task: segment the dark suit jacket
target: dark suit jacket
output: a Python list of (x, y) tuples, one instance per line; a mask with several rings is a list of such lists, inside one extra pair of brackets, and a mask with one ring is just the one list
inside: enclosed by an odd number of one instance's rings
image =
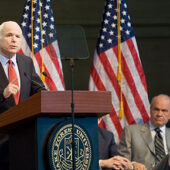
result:
[[(23, 102), (24, 100), (41, 90), (45, 88), (42, 82), (37, 74), (36, 74), (34, 66), (31, 58), (23, 55), (17, 54), (16, 57), (16, 59), (18, 66), (21, 82), (20, 97), (19, 103)], [(9, 82), (7, 78), (1, 63), (0, 64), (0, 113), (4, 112), (5, 111), (14, 106), (15, 106), (15, 103), (13, 95), (11, 95), (8, 99), (4, 99), (3, 96), (3, 92), (4, 88), (8, 85)], [(26, 73), (28, 77), (27, 77), (23, 74)], [(37, 83), (36, 85), (34, 82), (35, 80)], [(30, 78), (30, 79), (28, 78), (29, 76)], [(37, 85), (40, 84), (39, 86)], [(32, 80), (34, 81), (31, 81)]]
[(169, 154), (165, 156), (157, 166), (156, 166), (151, 170), (170, 170), (170, 161)]
[[(34, 66), (31, 58), (23, 55), (17, 54), (16, 57), (16, 59), (18, 66), (20, 77), (21, 82), (20, 95), (19, 103), (23, 102), (25, 100), (30, 96), (31, 96), (39, 91), (44, 89), (45, 91), (45, 88), (41, 80), (37, 74), (36, 74)], [(4, 99), (3, 94), (4, 89), (9, 83), (1, 63), (0, 64), (0, 113), (1, 113), (16, 105), (14, 99), (13, 95), (6, 99)], [(0, 170), (8, 170), (8, 135), (2, 134), (0, 134)], [(27, 75), (27, 77), (23, 74), (26, 73)]]
[[(112, 133), (109, 131), (102, 128), (98, 128), (99, 145), (99, 160), (102, 160), (110, 158), (117, 155), (120, 155), (117, 149), (117, 144), (115, 142), (114, 138), (113, 133)], [(109, 168), (101, 168), (104, 170), (109, 170)]]

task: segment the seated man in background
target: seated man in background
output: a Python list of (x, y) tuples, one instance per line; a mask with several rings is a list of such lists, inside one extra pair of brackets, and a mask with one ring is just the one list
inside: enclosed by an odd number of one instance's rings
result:
[(150, 119), (149, 123), (146, 123), (142, 125), (132, 125), (125, 127), (119, 144), (119, 151), (121, 155), (122, 155), (131, 161), (139, 162), (143, 164), (147, 167), (148, 170), (153, 168), (156, 164), (157, 166), (161, 160), (170, 152), (170, 129), (165, 126), (168, 121), (170, 117), (170, 97), (166, 95), (161, 94), (159, 95), (154, 97), (151, 102), (150, 111)]
[(146, 170), (145, 166), (141, 164), (137, 163), (132, 164), (129, 160), (124, 157), (120, 156), (120, 154), (117, 149), (117, 146), (115, 142), (113, 134), (109, 131), (102, 128), (98, 128), (99, 142), (99, 165), (102, 170), (107, 170), (116, 169), (114, 170), (125, 169), (130, 170), (135, 169), (142, 170)]

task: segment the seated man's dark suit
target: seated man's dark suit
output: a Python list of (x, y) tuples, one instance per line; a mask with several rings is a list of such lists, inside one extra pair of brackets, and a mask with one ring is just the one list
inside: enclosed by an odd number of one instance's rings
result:
[[(16, 59), (18, 66), (20, 77), (21, 83), (20, 92), (20, 96), (19, 103), (23, 102), (25, 100), (29, 97), (41, 90), (45, 90), (45, 88), (41, 80), (37, 74), (36, 74), (34, 66), (31, 58), (29, 57), (18, 54), (16, 54)], [(11, 108), (16, 105), (15, 102), (13, 95), (6, 99), (4, 99), (3, 94), (3, 92), (5, 88), (9, 83), (8, 79), (0, 62), (0, 113), (1, 113)], [(7, 165), (8, 167), (8, 135), (0, 134), (0, 170), (8, 170)], [(26, 72), (27, 77), (24, 75)]]
[[(109, 159), (110, 158), (117, 155), (120, 155), (117, 149), (117, 144), (115, 142), (114, 138), (113, 133), (112, 133), (109, 131), (102, 128), (98, 128), (99, 145), (99, 160)], [(107, 168), (101, 168), (104, 170), (110, 170)]]
[(170, 170), (170, 159), (169, 155), (166, 155), (165, 158), (163, 158), (159, 164), (152, 169), (153, 170)]

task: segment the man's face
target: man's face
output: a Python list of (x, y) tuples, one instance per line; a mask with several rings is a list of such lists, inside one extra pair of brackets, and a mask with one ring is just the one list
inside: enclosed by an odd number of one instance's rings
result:
[(170, 99), (167, 97), (163, 96), (159, 96), (155, 98), (151, 106), (151, 122), (154, 127), (160, 127), (166, 124), (168, 121), (170, 117)]
[(1, 33), (0, 44), (0, 53), (6, 57), (10, 58), (11, 57), (19, 51), (21, 44), (21, 39), (22, 33), (20, 28), (16, 23), (10, 22), (8, 23), (6, 23), (3, 28)]

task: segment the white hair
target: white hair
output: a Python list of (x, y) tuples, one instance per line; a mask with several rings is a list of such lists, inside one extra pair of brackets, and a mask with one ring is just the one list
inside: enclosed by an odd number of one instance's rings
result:
[(2, 36), (2, 31), (4, 24), (3, 22), (0, 26), (0, 40)]
[(159, 97), (166, 98), (168, 101), (169, 99), (169, 104), (170, 102), (170, 96), (169, 96), (165, 94), (160, 94), (158, 95), (153, 97), (151, 101), (151, 107), (154, 105), (155, 99)]
[[(20, 30), (21, 29), (18, 23), (14, 21), (5, 21), (7, 22), (3, 22), (0, 26), (0, 40), (2, 37), (2, 33), (3, 27), (6, 25), (4, 24), (10, 23), (14, 23), (19, 26)], [(21, 31), (22, 33), (22, 30)]]

